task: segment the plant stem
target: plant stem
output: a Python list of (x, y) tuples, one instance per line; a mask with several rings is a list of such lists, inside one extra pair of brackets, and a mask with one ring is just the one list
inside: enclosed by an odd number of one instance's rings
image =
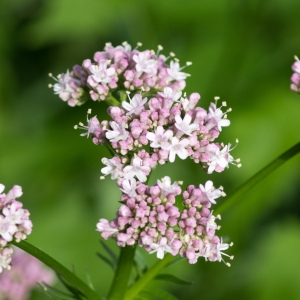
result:
[(128, 282), (129, 280), (133, 262), (135, 250), (135, 246), (124, 246), (126, 247), (122, 247), (120, 253), (118, 262), (113, 281), (110, 288), (107, 299), (112, 300), (120, 300), (124, 299), (128, 286)]
[(76, 288), (89, 300), (99, 300), (104, 298), (99, 295), (73, 273), (62, 265), (57, 261), (50, 256), (31, 244), (26, 241), (22, 241), (18, 243), (13, 241), (11, 243), (20, 248), (38, 259), (53, 270), (58, 274), (68, 283), (72, 286)]
[(125, 300), (129, 300), (134, 299), (135, 296), (153, 279), (160, 271), (163, 268), (173, 259), (173, 256), (169, 254), (166, 254), (164, 258), (165, 259), (160, 260), (155, 264), (141, 277), (128, 289)]
[(247, 192), (257, 184), (263, 179), (275, 170), (284, 163), (297, 154), (300, 153), (300, 142), (285, 152), (249, 179), (244, 183), (229, 196), (226, 201), (222, 202), (219, 206), (215, 211), (216, 214), (222, 213), (233, 205)]

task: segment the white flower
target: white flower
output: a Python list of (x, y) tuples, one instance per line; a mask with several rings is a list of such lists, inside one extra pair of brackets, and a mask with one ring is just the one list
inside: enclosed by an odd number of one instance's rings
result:
[(216, 108), (216, 104), (212, 103), (211, 103), (209, 108), (209, 112), (206, 118), (206, 120), (207, 122), (212, 124), (211, 126), (207, 125), (209, 131), (213, 126), (217, 126), (218, 130), (221, 131), (222, 129), (222, 127), (226, 127), (230, 125), (230, 120), (223, 118), (223, 117), (226, 113), (227, 112), (223, 113), (222, 111), (220, 106), (220, 108)]
[(167, 69), (168, 75), (169, 75), (171, 80), (177, 80), (175, 81), (185, 80), (187, 78), (187, 74), (183, 72), (180, 72), (181, 69), (178, 62), (172, 61), (170, 63), (170, 68)]
[(133, 59), (136, 63), (136, 68), (137, 72), (142, 72), (150, 74), (155, 75), (157, 71), (156, 68), (156, 61), (153, 59), (149, 59), (149, 53), (144, 52), (140, 52), (137, 54), (133, 55)]
[(173, 89), (169, 87), (165, 87), (163, 92), (158, 92), (158, 94), (164, 98), (167, 98), (173, 100), (175, 102), (179, 100), (182, 94), (182, 92), (180, 91), (173, 91)]
[(216, 204), (215, 198), (216, 199), (222, 196), (222, 191), (213, 187), (213, 182), (209, 180), (205, 184), (205, 186), (204, 186), (201, 184), (199, 185), (200, 189), (202, 192), (207, 198), (207, 200), (213, 204)]
[[(126, 113), (126, 115), (132, 115), (130, 114), (139, 115), (144, 109), (144, 105), (147, 101), (147, 99), (145, 96), (144, 100), (140, 94), (136, 94), (130, 99), (130, 103), (129, 103), (125, 101), (122, 102), (122, 107), (129, 112)], [(128, 96), (129, 98), (129, 95)]]
[(147, 179), (146, 173), (148, 175), (151, 170), (152, 169), (148, 166), (143, 166), (142, 164), (142, 160), (137, 156), (133, 158), (131, 162), (131, 165), (126, 166), (123, 171), (124, 171), (124, 178), (127, 179), (131, 179), (135, 177), (141, 182), (145, 182)]
[(224, 146), (225, 147), (221, 150), (218, 148), (216, 148), (214, 153), (209, 153), (210, 157), (209, 167), (208, 168), (207, 172), (210, 174), (215, 170), (220, 172), (221, 171), (225, 169), (227, 167), (228, 169), (229, 163), (233, 163), (234, 159), (233, 158), (230, 154), (230, 152), (232, 149), (230, 148), (231, 144), (229, 143), (228, 145)]
[(220, 263), (222, 261), (228, 266), (230, 266), (230, 263), (224, 261), (224, 258), (223, 260), (222, 255), (225, 256), (230, 257), (228, 258), (233, 259), (234, 257), (227, 254), (222, 251), (229, 249), (228, 248), (233, 245), (233, 243), (229, 244), (225, 243), (223, 243), (222, 237), (220, 241), (216, 246), (215, 246), (211, 248), (211, 252), (215, 254), (217, 259)]
[(130, 197), (135, 197), (137, 195), (136, 192), (136, 180), (133, 178), (129, 179), (124, 179), (122, 182), (122, 188), (120, 188), (122, 192), (126, 194)]
[(102, 163), (106, 165), (106, 167), (102, 168), (101, 171), (104, 175), (108, 175), (111, 174), (111, 179), (116, 179), (120, 177), (122, 170), (122, 164), (118, 162), (113, 159), (102, 158)]
[(170, 162), (174, 162), (175, 160), (175, 156), (177, 155), (182, 159), (186, 159), (189, 155), (188, 151), (185, 149), (189, 144), (189, 140), (187, 139), (182, 139), (180, 142), (177, 137), (173, 137), (171, 141), (170, 151), (169, 156), (169, 160)]
[(170, 253), (172, 252), (172, 248), (168, 245), (167, 239), (166, 237), (162, 237), (158, 243), (153, 243), (149, 246), (154, 250), (151, 250), (149, 253), (151, 254), (155, 252), (157, 252), (157, 258), (162, 259), (164, 258), (165, 253)]
[(118, 231), (118, 229), (113, 227), (110, 222), (109, 222), (105, 219), (100, 219), (96, 226), (97, 228), (96, 230), (102, 233), (101, 236), (105, 239), (107, 239), (111, 237), (115, 237), (117, 235)]
[(170, 146), (171, 146), (169, 141), (173, 135), (173, 132), (170, 130), (165, 131), (163, 127), (162, 126), (158, 126), (156, 129), (155, 133), (151, 132), (149, 132), (146, 134), (146, 138), (152, 142), (150, 145), (153, 148), (161, 148), (164, 150), (169, 150)]
[(97, 130), (101, 130), (100, 122), (99, 121), (96, 116), (95, 116), (90, 119), (89, 120), (87, 115), (87, 124), (86, 126), (81, 123), (80, 124), (81, 126), (77, 127), (84, 130), (86, 130), (88, 131), (81, 134), (79, 135), (81, 136), (85, 136), (89, 137), (91, 135), (89, 134), (94, 134)]
[(98, 64), (100, 65), (91, 65), (89, 69), (89, 71), (94, 75), (91, 75), (91, 77), (95, 82), (102, 83), (107, 83), (111, 82), (112, 78), (112, 77), (115, 73), (115, 69), (113, 68), (107, 68), (107, 62), (104, 60), (103, 60)]
[(0, 216), (0, 237), (1, 235), (3, 239), (9, 242), (12, 241), (12, 237), (15, 232), (17, 232), (17, 226), (13, 223), (11, 223), (9, 219), (5, 218), (1, 215)]
[(181, 131), (187, 135), (191, 136), (191, 132), (195, 131), (195, 130), (199, 129), (199, 124), (190, 124), (192, 117), (188, 114), (186, 114), (183, 120), (179, 115), (176, 115), (175, 117), (175, 121), (176, 121), (175, 125), (177, 129)]
[(1, 194), (4, 190), (5, 188), (6, 187), (2, 184), (0, 184), (0, 196), (5, 196)]
[(119, 124), (114, 121), (110, 121), (109, 123), (111, 127), (114, 130), (109, 130), (108, 128), (106, 134), (105, 132), (106, 138), (110, 140), (110, 142), (116, 142), (120, 140), (126, 140), (128, 137), (129, 133), (125, 128), (125, 122), (123, 121)]
[(173, 182), (175, 183), (171, 184), (171, 178), (168, 176), (166, 176), (160, 180), (157, 180), (157, 184), (160, 188), (162, 190), (163, 198), (166, 195), (176, 192), (177, 188), (178, 190), (178, 186), (177, 182)]
[(209, 231), (211, 229), (215, 230), (219, 228), (215, 221), (217, 219), (221, 219), (220, 215), (216, 216), (217, 217), (213, 216), (213, 212), (211, 212), (207, 219), (206, 227), (206, 231)]
[(5, 217), (6, 220), (12, 224), (22, 224), (24, 220), (28, 215), (25, 211), (24, 209), (20, 208), (19, 203), (15, 202), (12, 203), (12, 204), (4, 208), (2, 212)]
[(23, 193), (22, 191), (22, 187), (17, 185), (14, 185), (11, 189), (7, 194), (1, 194), (4, 191), (5, 187), (3, 184), (0, 184), (0, 195), (0, 199), (3, 198), (6, 200), (1, 204), (5, 205), (5, 204), (10, 202), (11, 200), (15, 200), (17, 198), (21, 197)]
[(69, 97), (64, 97), (64, 95), (70, 95), (68, 94), (74, 92), (74, 89), (70, 87), (70, 83), (72, 80), (79, 84), (79, 80), (77, 80), (71, 77), (69, 72), (68, 70), (65, 74), (63, 73), (57, 76), (57, 78), (53, 77), (52, 78), (58, 82), (53, 85), (53, 89), (55, 94), (59, 94), (62, 99), (64, 100), (68, 100), (64, 98), (68, 98)]
[(11, 258), (13, 251), (13, 249), (9, 247), (6, 247), (0, 251), (0, 272), (1, 274), (4, 269), (10, 270), (11, 266), (10, 264), (11, 262)]

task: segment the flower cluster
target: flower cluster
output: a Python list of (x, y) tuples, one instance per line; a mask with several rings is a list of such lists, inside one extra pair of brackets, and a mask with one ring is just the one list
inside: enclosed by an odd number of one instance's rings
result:
[[(124, 42), (122, 46), (113, 47), (110, 43), (107, 43), (103, 51), (99, 51), (94, 54), (93, 61), (89, 59), (84, 60), (81, 66), (75, 65), (72, 71), (58, 75), (56, 79), (51, 73), (48, 75), (58, 81), (52, 86), (50, 83), (49, 87), (53, 87), (55, 94), (58, 94), (60, 98), (71, 106), (81, 105), (90, 98), (95, 101), (100, 100), (108, 100), (114, 93), (123, 98), (125, 91), (137, 91), (142, 90), (146, 92), (161, 91), (163, 87), (169, 86), (176, 90), (182, 90), (185, 86), (185, 80), (189, 74), (181, 72), (181, 68), (177, 59), (171, 60), (169, 66), (166, 61), (175, 57), (171, 52), (169, 58), (159, 54), (163, 47), (159, 46), (156, 54), (153, 50), (139, 51), (137, 48), (142, 45), (139, 43), (135, 49), (131, 49), (131, 47), (128, 43)], [(185, 64), (190, 66), (190, 63)]]
[(5, 188), (3, 184), (0, 184), (0, 273), (5, 269), (10, 269), (11, 265), (11, 257), (13, 250), (10, 244), (13, 240), (17, 242), (26, 239), (27, 235), (31, 234), (32, 228), (32, 223), (29, 218), (29, 214), (28, 210), (22, 208), (23, 204), (15, 199), (18, 198), (22, 195), (22, 188), (16, 185), (6, 194), (2, 193)]
[[(212, 261), (222, 261), (223, 250), (227, 250), (230, 245), (223, 242), (214, 232), (220, 227), (215, 222), (220, 216), (213, 216), (211, 209), (210, 211), (211, 204), (217, 203), (214, 201), (225, 193), (220, 189), (214, 189), (212, 181), (207, 181), (204, 186), (200, 184), (198, 188), (191, 185), (182, 193), (181, 189), (177, 182), (171, 183), (171, 178), (167, 176), (160, 180), (153, 186), (148, 186), (140, 182), (137, 183), (135, 195), (129, 195), (123, 192), (121, 199), (122, 204), (116, 214), (116, 218), (109, 222), (105, 219), (100, 219), (97, 225), (97, 229), (101, 234), (104, 239), (115, 238), (119, 247), (137, 244), (150, 253), (156, 252), (158, 258), (162, 259), (165, 253), (169, 253), (187, 258), (189, 263), (193, 264), (196, 263), (199, 257), (203, 257), (207, 260)], [(175, 196), (182, 194), (183, 202), (183, 209), (181, 212), (176, 205)]]
[(295, 57), (295, 61), (292, 66), (292, 69), (294, 72), (291, 77), (291, 89), (296, 92), (299, 93), (300, 93), (300, 62), (298, 57), (296, 55)]
[[(234, 159), (230, 153), (232, 149), (231, 144), (226, 145), (215, 141), (224, 127), (231, 125), (226, 115), (231, 109), (223, 110), (227, 103), (217, 106), (219, 97), (215, 97), (215, 101), (210, 104), (208, 110), (197, 106), (201, 96), (197, 93), (187, 95), (182, 91), (185, 86), (186, 73), (182, 72), (177, 59), (171, 60), (170, 65), (165, 64), (168, 58), (148, 50), (140, 52), (126, 44), (116, 47), (107, 44), (104, 52), (95, 52), (94, 63), (86, 59), (81, 66), (74, 66), (72, 73), (61, 74), (53, 88), (60, 98), (72, 105), (84, 103), (82, 95), (88, 93), (93, 100), (106, 100), (110, 105), (107, 111), (110, 119), (99, 121), (97, 116), (89, 117), (91, 110), (88, 111), (87, 124), (80, 123), (74, 127), (86, 131), (80, 135), (90, 138), (94, 144), (108, 147), (112, 154), (111, 158), (103, 158), (102, 179), (107, 176), (116, 181), (121, 193), (121, 205), (114, 220), (100, 219), (97, 228), (103, 238), (115, 238), (120, 247), (137, 244), (151, 253), (157, 252), (157, 258), (163, 258), (165, 252), (186, 257), (190, 263), (195, 263), (200, 256), (210, 261), (222, 261), (223, 251), (230, 247), (214, 234), (218, 227), (215, 221), (219, 216), (214, 217), (210, 208), (217, 198), (224, 194), (222, 189), (215, 189), (211, 180), (198, 187), (190, 186), (183, 192), (177, 182), (171, 184), (171, 178), (167, 176), (152, 186), (147, 185), (151, 171), (158, 165), (172, 163), (178, 158), (184, 160), (190, 158), (208, 173), (221, 172), (232, 164), (241, 166), (239, 159)], [(175, 196), (182, 196), (182, 204), (178, 205)], [(74, 91), (69, 93), (71, 85)]]
[(0, 274), (0, 299), (11, 300), (24, 300), (29, 299), (30, 294), (31, 290), (35, 288), (37, 282), (49, 284), (52, 284), (54, 280), (54, 273), (48, 269), (45, 268), (36, 258), (17, 248), (14, 248), (14, 252), (12, 256), (12, 261), (13, 267), (10, 271), (4, 270), (4, 272)]

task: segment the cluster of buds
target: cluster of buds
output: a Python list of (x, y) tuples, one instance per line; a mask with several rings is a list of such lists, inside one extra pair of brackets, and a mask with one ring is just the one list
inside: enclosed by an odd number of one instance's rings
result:
[(12, 263), (13, 267), (10, 271), (4, 270), (0, 275), (0, 299), (11, 300), (24, 300), (29, 299), (31, 291), (37, 286), (36, 283), (39, 282), (39, 283), (52, 284), (54, 280), (54, 273), (50, 270), (45, 267), (39, 260), (18, 248), (14, 248), (14, 252), (12, 256)]
[[(199, 257), (203, 257), (207, 260), (212, 261), (224, 261), (222, 257), (225, 254), (221, 251), (228, 249), (231, 244), (223, 243), (222, 239), (215, 235), (216, 230), (220, 228), (216, 223), (216, 219), (220, 219), (219, 215), (215, 217), (210, 209), (212, 204), (214, 204), (216, 199), (224, 195), (222, 188), (214, 189), (212, 181), (207, 181), (204, 186), (200, 184), (198, 189), (194, 186), (188, 186), (186, 190), (182, 192), (178, 182), (171, 183), (170, 177), (166, 176), (161, 180), (157, 180), (156, 184), (152, 186), (148, 186), (140, 182), (137, 183), (134, 195), (129, 195), (123, 192), (121, 199), (121, 205), (116, 214), (116, 218), (111, 221), (101, 218), (97, 225), (97, 229), (101, 234), (104, 239), (115, 238), (118, 246), (123, 247), (127, 245), (138, 245), (142, 247), (150, 253), (156, 252), (158, 258), (162, 259), (166, 253), (170, 253), (174, 256), (178, 254), (183, 257), (187, 258), (188, 262), (192, 264), (196, 263)], [(182, 194), (182, 203), (183, 209), (180, 211), (176, 204), (175, 196)], [(226, 261), (227, 266), (231, 265)]]
[(28, 210), (22, 208), (23, 204), (15, 199), (18, 198), (22, 195), (22, 188), (16, 185), (6, 194), (3, 193), (4, 189), (5, 188), (3, 184), (0, 184), (0, 273), (5, 269), (10, 269), (11, 265), (11, 258), (13, 251), (11, 244), (12, 241), (19, 242), (25, 239), (31, 233), (32, 229), (32, 223), (29, 218), (29, 214)]
[(295, 57), (295, 61), (292, 66), (292, 69), (294, 72), (291, 77), (291, 90), (296, 91), (294, 92), (300, 93), (300, 62), (298, 57), (296, 55)]
[[(117, 47), (107, 44), (104, 51), (94, 53), (94, 63), (86, 59), (81, 66), (74, 66), (72, 73), (60, 74), (57, 78), (57, 83), (52, 87), (62, 100), (67, 101), (71, 106), (83, 103), (87, 99), (84, 95), (89, 94), (92, 100), (106, 100), (110, 105), (107, 111), (111, 120), (98, 120), (97, 116), (89, 117), (91, 110), (88, 111), (87, 124), (80, 123), (74, 127), (86, 131), (80, 135), (89, 137), (94, 144), (108, 147), (112, 154), (111, 158), (103, 158), (102, 179), (108, 175), (115, 180), (122, 194), (121, 205), (114, 220), (100, 219), (97, 228), (103, 238), (115, 238), (120, 247), (137, 244), (151, 253), (157, 252), (157, 258), (163, 258), (165, 252), (186, 257), (190, 263), (195, 263), (200, 256), (210, 261), (222, 261), (222, 253), (230, 246), (215, 235), (215, 230), (219, 228), (215, 222), (220, 216), (213, 216), (210, 208), (216, 198), (225, 195), (221, 189), (215, 189), (211, 180), (198, 187), (190, 186), (183, 192), (178, 182), (171, 184), (171, 179), (167, 176), (158, 181), (153, 187), (147, 185), (151, 171), (159, 164), (172, 163), (178, 158), (184, 160), (189, 158), (202, 167), (206, 173), (221, 172), (232, 164), (240, 166), (240, 159), (234, 159), (230, 153), (232, 145), (215, 142), (223, 128), (231, 125), (226, 115), (232, 109), (222, 110), (226, 105), (225, 101), (218, 107), (219, 96), (207, 109), (197, 106), (201, 96), (197, 92), (187, 95), (182, 91), (185, 86), (186, 73), (182, 72), (177, 59), (171, 60), (170, 65), (165, 64), (168, 58), (148, 50), (141, 52), (125, 44)], [(181, 195), (182, 201), (180, 205), (174, 198)]]

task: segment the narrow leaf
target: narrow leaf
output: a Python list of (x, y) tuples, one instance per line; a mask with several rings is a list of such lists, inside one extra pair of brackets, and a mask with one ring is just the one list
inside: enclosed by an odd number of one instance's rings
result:
[(75, 287), (69, 284), (65, 281), (63, 277), (58, 274), (57, 275), (57, 276), (64, 286), (72, 293), (73, 297), (73, 299), (77, 299), (80, 300), (85, 298), (81, 292)]
[(158, 274), (154, 279), (167, 281), (178, 284), (185, 285), (191, 285), (195, 283), (189, 281), (183, 280), (171, 274)]
[(105, 256), (98, 252), (96, 253), (99, 258), (101, 259), (113, 269), (114, 272), (116, 268), (116, 264), (109, 259)]
[(38, 283), (38, 285), (48, 297), (53, 299), (60, 300), (72, 300), (77, 299), (70, 295), (44, 283)]
[(113, 250), (102, 241), (100, 241), (101, 244), (104, 249), (109, 255), (114, 263), (117, 264), (118, 258), (118, 257)]
[(148, 268), (146, 260), (145, 261), (144, 257), (138, 249), (136, 249), (134, 260), (134, 265), (136, 269), (138, 274), (141, 275), (146, 272)]
[(266, 177), (269, 175), (284, 163), (300, 152), (300, 142), (285, 152), (257, 173), (249, 179), (247, 181), (234, 191), (234, 193), (227, 197), (227, 199), (222, 202), (215, 210), (216, 214), (222, 213), (235, 204), (238, 200), (242, 199), (243, 195), (259, 183)]

